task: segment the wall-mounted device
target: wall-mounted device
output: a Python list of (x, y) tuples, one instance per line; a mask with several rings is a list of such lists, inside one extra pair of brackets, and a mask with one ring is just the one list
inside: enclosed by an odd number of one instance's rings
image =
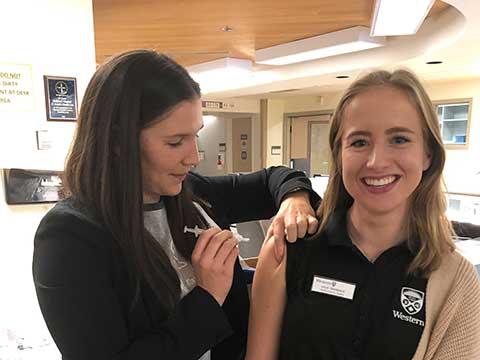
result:
[(5, 194), (7, 204), (11, 205), (22, 204), (47, 203), (57, 202), (65, 197), (61, 177), (62, 173), (57, 171), (34, 170), (20, 169), (4, 169)]

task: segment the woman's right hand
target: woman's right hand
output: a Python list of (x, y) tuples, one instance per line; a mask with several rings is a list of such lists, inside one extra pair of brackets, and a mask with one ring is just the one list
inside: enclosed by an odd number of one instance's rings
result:
[(239, 252), (236, 239), (230, 231), (217, 228), (211, 228), (204, 231), (199, 237), (192, 253), (192, 264), (198, 285), (210, 293), (220, 305), (222, 305), (232, 285), (234, 265)]

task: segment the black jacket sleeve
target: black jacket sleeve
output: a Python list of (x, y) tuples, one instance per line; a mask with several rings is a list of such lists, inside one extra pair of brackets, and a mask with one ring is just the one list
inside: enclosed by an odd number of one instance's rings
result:
[(474, 225), (476, 224), (462, 222), (452, 221), (452, 225), (456, 234), (461, 237), (472, 238), (480, 238), (480, 225)]
[(198, 286), (182, 299), (173, 311), (161, 325), (142, 337), (131, 339), (127, 325), (127, 314), (121, 302), (121, 297), (113, 286), (112, 265), (115, 260), (107, 232), (76, 216), (52, 210), (43, 220), (36, 233), (33, 260), (33, 275), (39, 303), (48, 327), (62, 355), (64, 360), (104, 360), (108, 359), (129, 360), (169, 360), (173, 359), (184, 360), (198, 359), (204, 352), (213, 347), (233, 332), (222, 309), (211, 295)]
[(313, 191), (309, 180), (304, 173), (281, 166), (277, 166), (247, 174), (207, 177), (194, 173), (189, 173), (188, 183), (196, 195), (210, 203), (216, 216), (218, 216), (224, 224), (230, 224), (240, 222), (270, 218), (274, 216), (286, 194), (295, 189), (304, 189), (310, 193), (311, 204), (315, 209), (321, 198)]

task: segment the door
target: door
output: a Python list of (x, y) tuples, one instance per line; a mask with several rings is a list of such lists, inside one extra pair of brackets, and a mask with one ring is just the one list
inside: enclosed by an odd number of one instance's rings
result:
[(321, 174), (328, 174), (328, 158), (329, 154), (328, 145), (329, 122), (332, 114), (323, 114), (321, 115), (295, 116), (290, 118), (290, 164), (292, 168), (305, 172), (309, 176)]

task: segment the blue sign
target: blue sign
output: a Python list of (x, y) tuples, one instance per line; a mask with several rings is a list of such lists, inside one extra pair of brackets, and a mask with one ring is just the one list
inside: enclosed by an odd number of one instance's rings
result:
[(77, 102), (76, 79), (74, 78), (58, 77), (44, 76), (45, 88), (47, 99), (47, 120), (54, 121), (77, 121)]

